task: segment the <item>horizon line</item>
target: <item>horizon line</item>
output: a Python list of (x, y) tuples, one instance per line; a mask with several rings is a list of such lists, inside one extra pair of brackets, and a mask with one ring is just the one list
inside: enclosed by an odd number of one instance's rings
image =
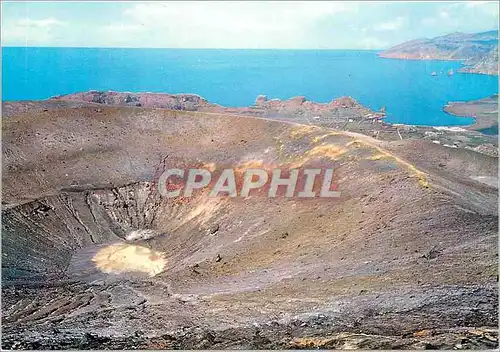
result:
[(152, 49), (159, 50), (163, 49), (170, 50), (300, 50), (304, 51), (311, 50), (339, 50), (362, 51), (378, 51), (387, 50), (388, 48), (369, 49), (353, 48), (215, 48), (217, 47), (209, 48), (190, 48), (168, 47), (117, 47), (95, 46), (29, 46), (7, 45), (1, 45), (0, 48), (35, 48), (74, 49)]

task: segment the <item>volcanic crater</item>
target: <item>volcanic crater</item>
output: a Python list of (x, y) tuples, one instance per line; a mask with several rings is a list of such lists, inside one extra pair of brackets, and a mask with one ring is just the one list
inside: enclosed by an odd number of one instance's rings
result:
[[(497, 187), (476, 181), (473, 177), (497, 177), (496, 159), (470, 151), (445, 149), (422, 141), (383, 142), (361, 134), (252, 117), (223, 114), (126, 107), (81, 105), (8, 116), (3, 122), (2, 276), (3, 348), (287, 348), (409, 348), (453, 346), (465, 336), (480, 336), (473, 347), (490, 348), (496, 346), (497, 307)], [(164, 198), (158, 193), (157, 178), (164, 169), (209, 165), (213, 168), (293, 165), (303, 167), (318, 165), (334, 168), (334, 179), (341, 192), (340, 198), (270, 198), (257, 194), (247, 198), (210, 197), (202, 190), (192, 197)]]

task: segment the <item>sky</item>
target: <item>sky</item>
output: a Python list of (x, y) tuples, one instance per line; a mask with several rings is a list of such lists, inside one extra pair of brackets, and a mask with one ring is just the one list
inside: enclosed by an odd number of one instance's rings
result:
[(498, 29), (499, 15), (499, 3), (483, 1), (449, 2), (394, 2), (280, 1), (251, 1), (113, 2), (20, 2), (2, 2), (2, 46), (97, 47), (172, 48), (331, 49), (384, 49), (408, 40), (434, 37), (457, 31), (469, 33)]

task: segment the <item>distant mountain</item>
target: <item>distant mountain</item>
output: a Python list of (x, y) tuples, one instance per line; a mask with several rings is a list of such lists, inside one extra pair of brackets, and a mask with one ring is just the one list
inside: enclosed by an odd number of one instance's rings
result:
[(397, 59), (430, 60), (434, 59), (445, 60), (463, 60), (466, 66), (461, 71), (498, 75), (498, 30), (485, 32), (469, 34), (465, 33), (453, 33), (431, 39), (417, 39), (397, 45), (379, 54), (380, 57)]
[(490, 52), (470, 66), (466, 66), (460, 70), (464, 72), (479, 73), (495, 75), (498, 75), (498, 67), (499, 61), (498, 50), (498, 46), (495, 46)]

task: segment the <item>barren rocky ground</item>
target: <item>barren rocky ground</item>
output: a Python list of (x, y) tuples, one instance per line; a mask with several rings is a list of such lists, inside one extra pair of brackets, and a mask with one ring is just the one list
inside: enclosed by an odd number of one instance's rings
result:
[[(425, 140), (381, 140), (353, 132), (222, 112), (165, 110), (163, 106), (114, 106), (77, 99), (4, 104), (3, 137), (2, 240), (2, 348), (43, 348), (381, 348), (498, 348), (498, 273), (497, 158), (467, 150), (447, 148)], [(342, 196), (334, 199), (268, 198), (258, 194), (248, 198), (210, 198), (202, 191), (192, 198), (166, 199), (159, 196), (155, 182), (166, 167), (208, 167), (218, 170), (228, 167), (282, 167), (288, 165), (332, 168)], [(347, 100), (327, 108), (358, 120), (369, 112)], [(127, 240), (132, 232), (146, 230), (155, 234), (149, 240)], [(274, 110), (284, 109), (277, 103), (271, 103)]]

